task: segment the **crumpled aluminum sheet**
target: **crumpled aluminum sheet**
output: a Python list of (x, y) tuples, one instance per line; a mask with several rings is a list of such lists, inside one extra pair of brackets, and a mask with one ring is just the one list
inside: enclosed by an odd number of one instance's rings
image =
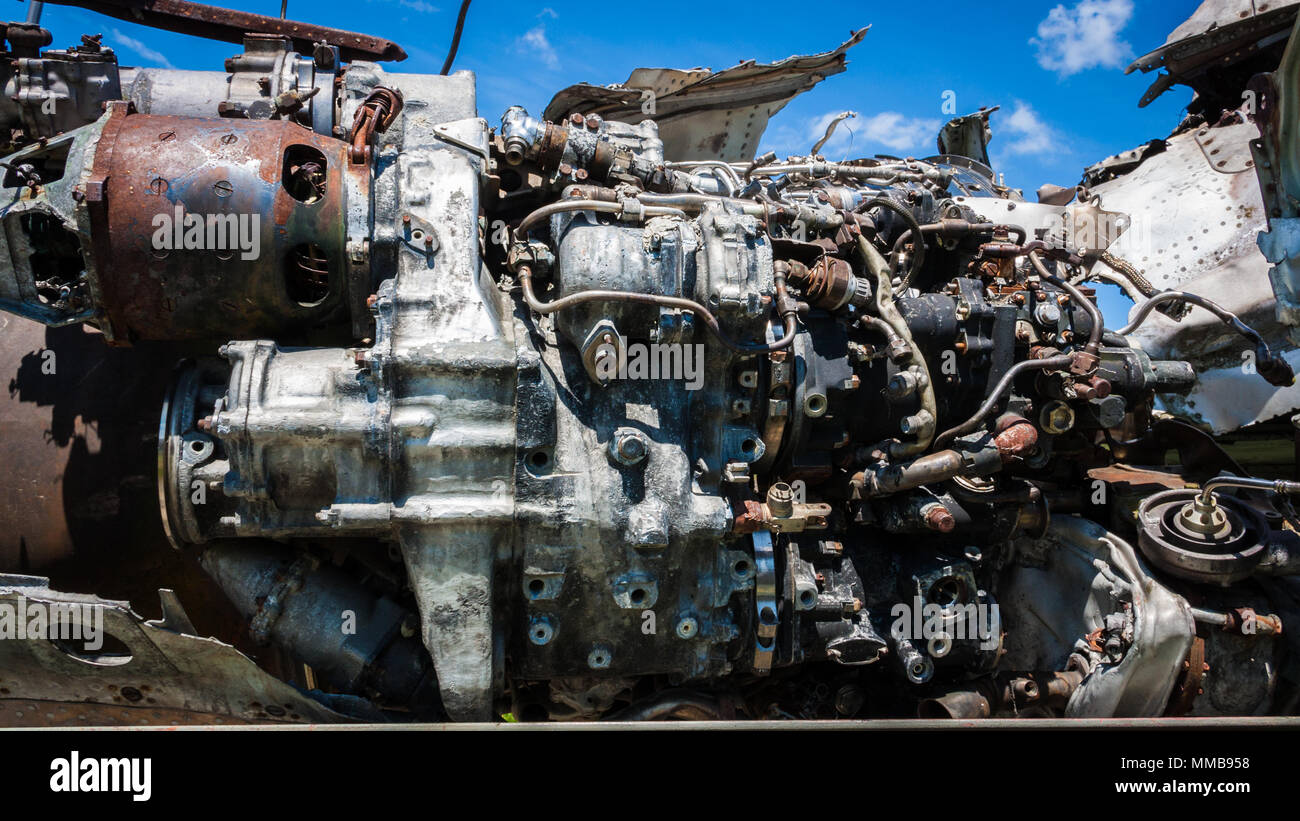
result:
[[(558, 92), (545, 109), (543, 119), (557, 121), (573, 113), (598, 114), (605, 119), (636, 123), (652, 117), (658, 125), (666, 156), (678, 161), (713, 160), (736, 162), (752, 160), (769, 120), (794, 97), (809, 90), (828, 77), (846, 70), (846, 52), (864, 39), (869, 27), (864, 27), (831, 52), (794, 57), (768, 64), (746, 61), (723, 71), (637, 68), (622, 85), (600, 86), (579, 83)], [(654, 97), (654, 115), (642, 110), (647, 89)]]
[[(1106, 615), (1116, 611), (1120, 600), (1131, 602), (1134, 612), (1134, 639), (1123, 659), (1117, 664), (1100, 664), (1084, 679), (1066, 706), (1067, 717), (1150, 717), (1162, 715), (1195, 634), (1195, 624), (1188, 603), (1153, 579), (1133, 547), (1095, 523), (1075, 516), (1055, 516), (1046, 539), (1040, 542), (1045, 554), (1043, 567), (1029, 563), (1016, 567), (1001, 592), (999, 602), (1007, 622), (1013, 626), (1006, 640), (1006, 655), (1000, 663), (1007, 669), (1064, 669), (1076, 640), (1104, 626)], [(1127, 584), (1123, 590), (1097, 568), (1103, 562), (1110, 574)]]
[[(1204, 0), (1191, 16), (1172, 31), (1163, 46), (1138, 58), (1126, 71), (1131, 72), (1136, 69), (1147, 71), (1164, 64), (1167, 57), (1177, 45), (1194, 38), (1207, 37), (1212, 34), (1223, 34), (1223, 29), (1283, 8), (1300, 4), (1300, 0)], [(1196, 42), (1183, 47), (1189, 50), (1196, 47)]]
[[(1256, 244), (1260, 233), (1267, 230), (1265, 211), (1248, 143), (1259, 136), (1255, 124), (1248, 122), (1189, 130), (1168, 139), (1166, 151), (1149, 157), (1131, 172), (1093, 188), (1106, 209), (1131, 215), (1131, 227), (1110, 245), (1109, 252), (1132, 263), (1158, 290), (1179, 289), (1201, 295), (1226, 307), (1262, 333), (1276, 352), (1281, 352), (1293, 366), (1300, 364), (1300, 354), (1288, 343), (1286, 331), (1276, 320), (1268, 262)], [(1208, 312), (1195, 308), (1179, 323), (1155, 311), (1131, 337), (1154, 357), (1188, 360), (1197, 368), (1198, 384), (1187, 397), (1162, 397), (1169, 411), (1220, 434), (1300, 409), (1300, 386), (1278, 389), (1244, 367), (1245, 340)], [(1120, 328), (1126, 320), (1108, 316), (1108, 327)]]
[(0, 575), (0, 605), (15, 614), (19, 601), (86, 606), (101, 612), (103, 633), (121, 642), (130, 652), (129, 660), (119, 663), (99, 663), (68, 651), (46, 638), (9, 639), (0, 641), (0, 727), (11, 726), (255, 723), (339, 723), (353, 720), (329, 709), (262, 670), (253, 661), (233, 647), (214, 638), (198, 637), (170, 591), (161, 591), (164, 619), (145, 622), (124, 602), (51, 590), (45, 577)]

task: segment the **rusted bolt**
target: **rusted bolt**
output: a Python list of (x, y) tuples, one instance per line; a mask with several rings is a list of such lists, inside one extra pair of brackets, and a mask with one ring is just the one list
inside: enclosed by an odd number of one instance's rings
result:
[(579, 126), (583, 126), (585, 122), (585, 117), (581, 114), (576, 112), (571, 115), (570, 120), (574, 125)]
[(232, 184), (227, 180), (220, 180), (213, 185), (213, 192), (219, 197), (225, 198), (230, 196), (233, 192), (234, 189)]
[(410, 226), (411, 222), (411, 216), (408, 214), (404, 214), (402, 217), (402, 222), (404, 226)]
[(158, 137), (159, 141), (164, 142), (170, 141), (175, 139), (176, 135), (174, 131), (166, 131), (161, 133)]
[(152, 179), (149, 184), (149, 188), (152, 193), (156, 195), (160, 195), (167, 191), (169, 187), (168, 182), (164, 179), (160, 177)]
[(226, 145), (230, 145), (237, 141), (238, 137), (233, 133), (224, 134), (220, 139), (221, 144)]
[(366, 302), (367, 307), (372, 308), (374, 307), (378, 300), (378, 297), (375, 293), (367, 297)]
[(924, 513), (924, 522), (927, 528), (936, 532), (949, 533), (955, 529), (956, 523), (952, 514), (944, 505), (934, 504)]

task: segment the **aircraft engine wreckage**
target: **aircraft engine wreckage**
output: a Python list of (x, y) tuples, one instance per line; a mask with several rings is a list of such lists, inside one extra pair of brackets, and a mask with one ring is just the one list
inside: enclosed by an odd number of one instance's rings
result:
[[(42, 703), (34, 723), (559, 719), (1242, 715), (1296, 712), (1298, 688), (1290, 626), (1300, 614), (1294, 481), (1253, 477), (1203, 430), (1170, 414), (1198, 385), (1199, 365), (1140, 339), (1139, 329), (1208, 320), (1229, 360), (1247, 353), (1252, 387), (1273, 392), (1294, 384), (1286, 340), (1204, 295), (1152, 283), (1120, 244), (1135, 217), (1116, 209), (1126, 176), (1175, 151), (1172, 143), (1101, 163), (1077, 189), (1046, 190), (1030, 203), (987, 167), (990, 110), (951, 122), (930, 159), (753, 156), (754, 145), (729, 143), (722, 107), (771, 112), (844, 65), (848, 48), (774, 64), (653, 78), (669, 130), (637, 112), (638, 87), (566, 89), (543, 120), (516, 106), (490, 126), (476, 111), (473, 74), (402, 75), (365, 60), (399, 55), (386, 41), (254, 33), (221, 73), (123, 67), (97, 37), (60, 52), (31, 24), (11, 24), (1, 117), (13, 139), (0, 182), (0, 302), (21, 359), (4, 412), (11, 485), (48, 476), (35, 442), (68, 446), (92, 420), (113, 470), (80, 449), (49, 483), (64, 499), (58, 534), (31, 523), (49, 510), (20, 487), (3, 513), (9, 531), (0, 605), (14, 612), (56, 607), (101, 617), (111, 646), (93, 653), (66, 641), (0, 641), (0, 704)], [(1281, 78), (1259, 86), (1267, 115), (1209, 112), (1184, 135), (1265, 129), (1256, 149), (1287, 187), (1294, 154), (1268, 152), (1297, 116), (1293, 85)], [(1101, 316), (1090, 281), (1119, 280), (1143, 302), (1129, 318)], [(147, 620), (119, 597), (134, 583), (163, 585), (161, 618)], [(694, 93), (715, 95), (706, 118), (689, 120)], [(61, 545), (107, 538), (90, 557)], [(111, 474), (110, 492), (77, 481)]]

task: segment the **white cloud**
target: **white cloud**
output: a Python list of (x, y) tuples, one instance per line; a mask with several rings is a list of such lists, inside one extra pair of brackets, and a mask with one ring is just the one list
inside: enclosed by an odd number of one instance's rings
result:
[(1030, 106), (1017, 100), (1011, 114), (994, 120), (993, 129), (995, 136), (1007, 135), (1011, 138), (1003, 145), (1000, 153), (1014, 155), (1031, 155), (1045, 153), (1060, 146), (1060, 138), (1038, 115)]
[[(905, 155), (928, 156), (935, 153), (935, 140), (942, 121), (907, 116), (898, 112), (886, 111), (867, 117), (860, 116), (840, 122), (831, 138), (819, 152), (830, 161), (868, 157), (880, 151)], [(838, 109), (818, 116), (787, 123), (778, 121), (764, 134), (758, 153), (772, 149), (781, 157), (806, 155), (824, 135), (827, 125), (843, 111)]]
[(151, 62), (168, 69), (174, 68), (173, 64), (160, 52), (149, 47), (139, 40), (124, 34), (115, 28), (111, 28), (110, 32), (114, 42), (147, 61)]
[(1037, 58), (1039, 65), (1062, 76), (1067, 76), (1095, 67), (1119, 68), (1123, 66), (1133, 54), (1130, 44), (1120, 38), (1120, 34), (1131, 18), (1134, 8), (1132, 0), (1081, 0), (1071, 8), (1061, 5), (1055, 6), (1037, 28), (1037, 36), (1029, 41), (1038, 48)]
[(395, 5), (411, 10), (420, 14), (433, 14), (440, 11), (440, 7), (434, 5), (426, 0), (367, 0), (365, 1), (372, 4)]
[[(884, 148), (894, 153), (924, 155), (935, 154), (935, 141), (941, 121), (910, 117), (890, 110), (865, 118), (860, 115), (840, 122), (831, 138), (819, 152), (830, 160), (867, 157)], [(781, 157), (807, 154), (824, 135), (827, 125), (841, 113), (839, 109), (793, 124), (785, 124), (769, 130), (764, 136), (760, 151), (772, 149)]]
[(515, 40), (515, 50), (525, 54), (535, 55), (548, 69), (555, 69), (559, 67), (558, 55), (546, 36), (545, 25), (538, 25)]
[(545, 7), (535, 16), (539, 19), (545, 17), (549, 17), (552, 19), (558, 19), (558, 14), (550, 7)]
[(868, 140), (881, 144), (895, 151), (904, 152), (910, 149), (920, 149), (922, 154), (933, 154), (936, 148), (935, 143), (941, 124), (940, 120), (908, 117), (900, 113), (891, 111), (879, 113), (860, 122), (859, 128)]

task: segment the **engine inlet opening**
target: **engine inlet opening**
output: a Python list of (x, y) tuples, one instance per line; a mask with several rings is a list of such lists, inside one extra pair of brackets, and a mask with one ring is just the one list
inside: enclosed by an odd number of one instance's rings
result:
[(329, 261), (327, 256), (318, 245), (309, 243), (295, 246), (289, 253), (285, 266), (285, 283), (288, 297), (303, 307), (313, 307), (323, 302), (329, 294)]
[(285, 148), (282, 171), (282, 185), (292, 198), (307, 204), (312, 204), (323, 198), (326, 192), (326, 175), (327, 161), (323, 153), (314, 147), (306, 145), (292, 145)]

